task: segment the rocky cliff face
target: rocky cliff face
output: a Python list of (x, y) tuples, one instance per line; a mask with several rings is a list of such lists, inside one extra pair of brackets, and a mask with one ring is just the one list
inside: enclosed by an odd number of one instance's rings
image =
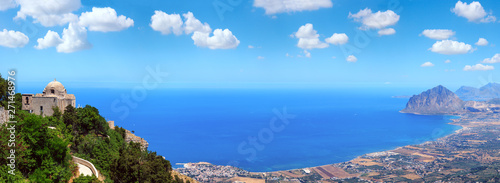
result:
[(410, 98), (405, 109), (400, 112), (406, 113), (425, 114), (447, 114), (451, 113), (460, 112), (464, 110), (464, 102), (455, 94), (451, 91), (444, 87), (440, 85), (436, 87), (426, 91), (418, 95), (415, 95)]
[(455, 92), (462, 100), (468, 100), (483, 101), (490, 100), (496, 98), (500, 98), (500, 84), (496, 83), (490, 83), (480, 88), (475, 88), (473, 87), (463, 86)]
[(132, 142), (141, 144), (141, 148), (144, 150), (148, 148), (149, 144), (147, 141), (142, 138), (137, 136), (129, 131), (130, 130), (125, 130), (126, 133), (125, 142), (128, 143), (132, 141)]

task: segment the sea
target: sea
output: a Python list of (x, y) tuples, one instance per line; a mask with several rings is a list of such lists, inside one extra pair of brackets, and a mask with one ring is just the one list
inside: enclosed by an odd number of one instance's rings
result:
[[(195, 162), (207, 162), (217, 165), (229, 165), (255, 172), (275, 171), (311, 167), (348, 161), (364, 154), (394, 149), (405, 145), (418, 144), (448, 135), (461, 128), (447, 123), (457, 116), (404, 114), (399, 112), (406, 104), (409, 98), (393, 96), (420, 93), (416, 89), (411, 90), (388, 88), (275, 88), (271, 89), (215, 88), (169, 88), (149, 90), (140, 87), (115, 89), (101, 88), (67, 88), (69, 93), (75, 94), (77, 105), (84, 106), (88, 104), (98, 108), (102, 116), (131, 131), (149, 142), (148, 150), (157, 152), (171, 162), (174, 168), (182, 167), (182, 163)], [(40, 89), (31, 88), (29, 93), (41, 93)]]

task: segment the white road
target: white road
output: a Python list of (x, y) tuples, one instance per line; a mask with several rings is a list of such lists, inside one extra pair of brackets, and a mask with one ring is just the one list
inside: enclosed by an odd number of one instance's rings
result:
[(90, 168), (88, 168), (88, 167), (81, 164), (77, 163), (79, 170), (80, 174), (83, 174), (85, 176), (92, 176), (93, 174)]

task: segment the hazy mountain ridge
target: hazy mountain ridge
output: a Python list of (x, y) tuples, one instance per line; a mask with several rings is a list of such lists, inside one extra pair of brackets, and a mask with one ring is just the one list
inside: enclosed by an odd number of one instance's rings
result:
[(455, 92), (458, 97), (463, 100), (485, 101), (497, 98), (500, 98), (500, 84), (498, 83), (490, 83), (482, 87), (478, 88), (467, 86), (463, 86), (460, 88)]

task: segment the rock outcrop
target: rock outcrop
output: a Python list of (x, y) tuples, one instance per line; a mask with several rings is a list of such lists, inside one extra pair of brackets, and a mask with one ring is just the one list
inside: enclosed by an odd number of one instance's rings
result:
[(496, 98), (500, 98), (500, 84), (496, 83), (490, 83), (480, 88), (476, 88), (467, 86), (463, 86), (456, 91), (457, 96), (463, 100), (468, 100), (483, 101), (490, 100)]
[(130, 130), (125, 130), (126, 134), (125, 141), (127, 143), (132, 142), (141, 144), (141, 148), (144, 150), (148, 148), (149, 144), (147, 141), (142, 138), (138, 136), (137, 136), (129, 131)]
[(460, 112), (464, 111), (464, 106), (465, 102), (460, 99), (457, 95), (443, 86), (440, 85), (436, 87), (426, 91), (418, 95), (415, 95), (410, 98), (405, 109), (400, 111), (404, 113), (425, 114), (448, 114)]

